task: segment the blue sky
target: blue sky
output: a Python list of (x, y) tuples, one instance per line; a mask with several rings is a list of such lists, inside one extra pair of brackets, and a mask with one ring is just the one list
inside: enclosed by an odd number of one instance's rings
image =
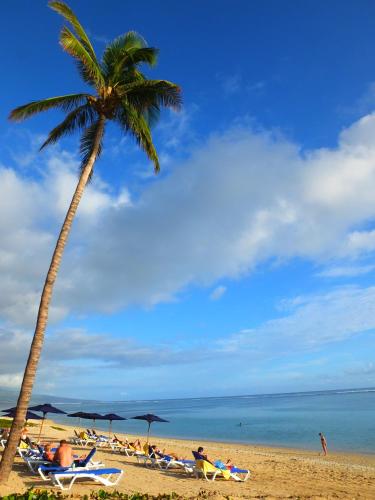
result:
[[(374, 386), (375, 226), (375, 67), (373, 60), (375, 6), (373, 2), (243, 1), (144, 2), (141, 9), (133, 2), (109, 0), (104, 10), (98, 1), (70, 1), (100, 54), (107, 41), (128, 30), (140, 31), (150, 45), (160, 48), (159, 64), (147, 74), (180, 83), (185, 103), (181, 113), (164, 112), (154, 134), (163, 172), (154, 178), (150, 164), (129, 138), (123, 138), (113, 126), (106, 129), (105, 152), (95, 168), (95, 180), (87, 190), (77, 217), (58, 279), (36, 391), (76, 397), (111, 399), (225, 395)], [(0, 256), (0, 385), (17, 388), (33, 329), (39, 295), (53, 245), (77, 177), (77, 136), (65, 140), (47, 152), (37, 153), (44, 136), (62, 117), (54, 111), (19, 125), (5, 121), (9, 110), (30, 100), (84, 90), (72, 61), (57, 45), (61, 19), (41, 1), (17, 1), (3, 5), (3, 36), (2, 61), (8, 75), (2, 81), (0, 133), (0, 230), (2, 237)]]

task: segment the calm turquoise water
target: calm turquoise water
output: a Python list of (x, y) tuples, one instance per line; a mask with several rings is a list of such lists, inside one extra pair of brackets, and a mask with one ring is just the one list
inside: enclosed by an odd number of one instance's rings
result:
[[(375, 388), (349, 391), (337, 391), (234, 397), (185, 399), (150, 401), (75, 403), (55, 403), (67, 412), (86, 411), (102, 413), (114, 412), (126, 418), (146, 413), (154, 413), (170, 421), (170, 423), (156, 423), (152, 425), (152, 436), (186, 438), (200, 440), (212, 440), (319, 449), (318, 431), (325, 433), (330, 449), (375, 453)], [(145, 434), (147, 423), (135, 420), (114, 422), (114, 430), (124, 433), (135, 434)], [(53, 419), (62, 423), (77, 424), (77, 419), (57, 416)], [(105, 430), (109, 428), (107, 422), (97, 421), (94, 427)], [(92, 421), (84, 421), (84, 425), (92, 427)]]

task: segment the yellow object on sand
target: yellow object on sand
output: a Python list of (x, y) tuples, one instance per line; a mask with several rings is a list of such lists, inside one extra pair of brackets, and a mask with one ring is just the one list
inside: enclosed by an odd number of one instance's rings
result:
[(213, 465), (205, 460), (196, 460), (196, 464), (197, 468), (201, 471), (206, 479), (208, 479), (207, 474), (213, 475), (213, 481), (218, 474), (222, 475), (224, 479), (229, 480), (231, 476), (230, 472), (229, 470), (221, 469), (218, 468)]

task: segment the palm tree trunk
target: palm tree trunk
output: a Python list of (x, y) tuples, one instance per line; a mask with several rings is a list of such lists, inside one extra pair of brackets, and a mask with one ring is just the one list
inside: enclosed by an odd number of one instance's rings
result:
[(105, 117), (100, 115), (94, 146), (91, 154), (82, 172), (59, 235), (46, 278), (40, 302), (35, 330), (25, 370), (18, 400), (16, 413), (2, 458), (0, 465), (0, 483), (7, 481), (13, 464), (22, 429), (24, 425), (26, 413), (30, 400), (39, 360), (44, 340), (44, 336), (48, 320), (49, 306), (51, 300), (53, 288), (61, 261), (63, 253), (78, 206), (91, 173), (98, 153), (102, 136), (104, 131)]

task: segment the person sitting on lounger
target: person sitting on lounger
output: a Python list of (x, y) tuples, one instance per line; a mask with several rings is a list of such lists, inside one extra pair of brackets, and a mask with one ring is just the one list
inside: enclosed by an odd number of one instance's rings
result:
[(44, 459), (52, 462), (54, 459), (54, 452), (52, 452), (52, 447), (50, 443), (48, 443), (44, 446), (43, 459)]
[(204, 452), (204, 448), (202, 447), (198, 447), (198, 450), (192, 452), (195, 459), (198, 460), (204, 460), (212, 464), (213, 464), (212, 462)]
[(72, 448), (71, 447), (66, 440), (62, 440), (61, 439), (60, 444), (55, 453), (53, 457), (53, 461), (62, 467), (67, 467), (71, 466), (74, 460)]
[(33, 447), (33, 444), (31, 440), (28, 435), (28, 429), (25, 427), (21, 432), (21, 436), (20, 440), (25, 443), (26, 443), (27, 446), (31, 448)]

